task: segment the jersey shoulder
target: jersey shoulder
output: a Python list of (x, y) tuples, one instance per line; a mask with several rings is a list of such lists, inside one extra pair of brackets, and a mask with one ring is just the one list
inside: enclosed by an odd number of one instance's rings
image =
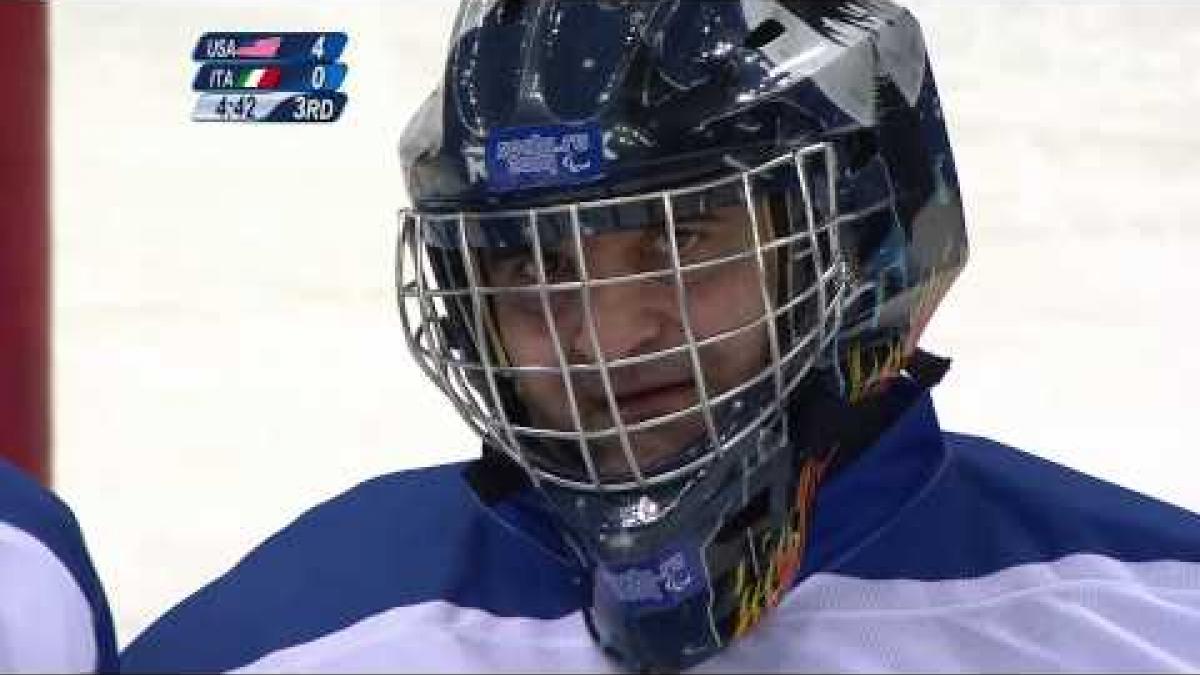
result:
[(5, 598), (0, 609), (0, 670), (58, 670), (63, 668), (108, 671), (116, 669), (115, 635), (105, 594), (88, 553), (80, 528), (70, 508), (52, 493), (9, 464), (0, 459), (0, 597)]
[[(439, 601), (499, 614), (557, 617), (572, 610), (563, 588), (564, 566), (479, 502), (463, 475), (467, 464), (452, 464), (385, 475), (368, 481), (312, 509), (252, 551), (229, 572), (177, 605), (135, 640), (121, 656), (125, 671), (224, 671), (246, 665), (270, 653), (309, 642), (394, 608)], [(518, 587), (515, 579), (534, 580)]]
[[(797, 649), (780, 634), (778, 659), (794, 659), (799, 670), (836, 670), (951, 672), (1125, 671), (1195, 670), (1200, 658), (1195, 636), (1200, 633), (1200, 516), (995, 441), (972, 436), (949, 434), (904, 446), (905, 456), (927, 454), (936, 458), (918, 486), (849, 552), (805, 581), (782, 608), (783, 625), (799, 628), (812, 641)], [(876, 483), (887, 484), (890, 468), (874, 465)]]
[(1089, 554), (1129, 563), (1168, 560), (1200, 564), (1200, 515), (1064, 466), (994, 440), (963, 434), (945, 433), (946, 459), (925, 491), (912, 501), (870, 547), (848, 565), (855, 575), (882, 578), (952, 579), (981, 576), (1019, 565), (1049, 562), (1076, 554)]

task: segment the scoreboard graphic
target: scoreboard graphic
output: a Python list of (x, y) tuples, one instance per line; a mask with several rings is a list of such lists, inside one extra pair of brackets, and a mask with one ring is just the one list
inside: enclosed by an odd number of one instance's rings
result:
[(200, 93), (192, 114), (193, 121), (222, 122), (328, 123), (339, 119), (348, 100), (346, 94), (340, 91), (347, 73), (347, 66), (339, 61), (348, 39), (343, 32), (209, 32), (201, 36), (191, 57), (200, 64), (193, 81), (192, 90)]

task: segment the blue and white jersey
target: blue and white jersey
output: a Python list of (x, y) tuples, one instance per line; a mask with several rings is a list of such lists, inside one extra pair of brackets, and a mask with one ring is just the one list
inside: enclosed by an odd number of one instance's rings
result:
[[(923, 393), (871, 448), (829, 478), (819, 495), (802, 579), (753, 631), (695, 671), (1195, 671), (1200, 668), (1200, 517), (991, 441), (940, 431), (928, 393)], [(137, 639), (124, 653), (122, 666), (129, 671), (615, 671), (591, 639), (580, 611), (587, 584), (560, 546), (527, 491), (486, 507), (464, 477), (465, 465), (450, 465), (378, 477), (311, 511), (256, 549), (227, 574), (180, 604)]]
[(116, 672), (117, 658), (114, 630), (105, 595), (89, 558), (79, 527), (69, 508), (42, 487), (10, 465), (0, 459), (0, 672)]

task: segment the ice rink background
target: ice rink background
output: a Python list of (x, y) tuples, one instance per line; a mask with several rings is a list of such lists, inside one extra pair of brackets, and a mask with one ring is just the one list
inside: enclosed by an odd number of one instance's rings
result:
[[(403, 123), (436, 79), (454, 4), (447, 0), (377, 2), (54, 2), (53, 6), (55, 485), (79, 516), (114, 609), (121, 643), (306, 508), (380, 472), (472, 457), (477, 443), (407, 358), (394, 305), (391, 270), (396, 208), (406, 200), (394, 148)], [(1192, 437), (1200, 357), (1195, 351), (1200, 237), (1192, 223), (1200, 203), (1200, 76), (1200, 4), (1181, 2), (913, 1), (909, 3), (925, 25), (954, 140), (972, 235), (972, 259), (922, 343), (957, 360), (936, 398), (946, 428), (990, 436), (1132, 488), (1200, 511), (1200, 464)], [(345, 30), (349, 35), (346, 115), (333, 125), (277, 126), (191, 123), (191, 50), (202, 31), (219, 30)]]

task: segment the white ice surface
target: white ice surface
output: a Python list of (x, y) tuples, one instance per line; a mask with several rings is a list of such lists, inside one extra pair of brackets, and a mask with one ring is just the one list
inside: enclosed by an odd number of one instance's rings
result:
[[(79, 515), (113, 606), (122, 645), (178, 600), (236, 562), (244, 552), (309, 506), (377, 473), (474, 456), (476, 442), (408, 359), (392, 300), (393, 211), (406, 200), (394, 148), (403, 123), (435, 80), (454, 6), (447, 0), (383, 2), (74, 2), (53, 4), (55, 485)], [(957, 362), (937, 396), (945, 427), (992, 437), (1194, 510), (1200, 510), (1200, 463), (1191, 437), (1200, 357), (1195, 352), (1200, 236), (1192, 222), (1200, 204), (1200, 134), (1193, 118), (1200, 105), (1200, 5), (1189, 2), (1026, 2), (910, 1), (925, 27), (949, 119), (970, 220), (972, 259), (923, 342)], [(346, 114), (335, 125), (293, 126), (192, 124), (191, 49), (202, 31), (342, 29), (349, 33)]]

